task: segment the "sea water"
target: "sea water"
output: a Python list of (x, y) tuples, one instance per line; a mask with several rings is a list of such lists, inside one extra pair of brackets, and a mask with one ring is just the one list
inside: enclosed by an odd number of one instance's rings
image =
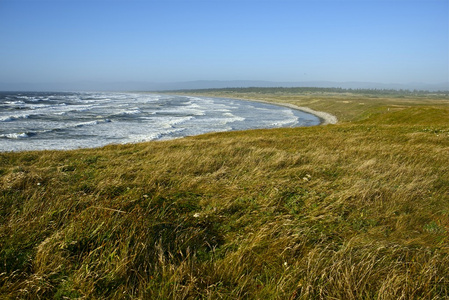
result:
[(320, 119), (314, 115), (289, 108), (264, 103), (222, 98), (150, 94), (144, 93), (127, 93), (59, 92), (0, 92), (0, 151), (9, 151), (90, 148), (113, 144), (133, 143), (146, 141), (171, 139), (211, 132), (264, 128), (307, 126), (319, 125)]

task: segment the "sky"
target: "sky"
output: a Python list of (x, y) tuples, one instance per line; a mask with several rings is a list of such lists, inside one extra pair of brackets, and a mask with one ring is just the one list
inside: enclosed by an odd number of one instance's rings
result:
[(67, 83), (81, 81), (110, 82), (171, 82), (201, 80), (260, 80), (284, 82), (327, 81), (346, 82), (353, 81), (391, 83), (434, 83), (449, 82), (449, 0), (273, 0), (56, 0), (0, 0), (0, 82), (8, 84), (19, 83)]

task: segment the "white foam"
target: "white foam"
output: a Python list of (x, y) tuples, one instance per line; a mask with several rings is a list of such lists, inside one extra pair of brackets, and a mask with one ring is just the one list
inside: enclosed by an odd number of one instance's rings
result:
[(79, 127), (88, 126), (97, 125), (103, 123), (108, 123), (112, 121), (109, 119), (103, 119), (101, 120), (96, 120), (84, 122), (76, 124), (74, 127)]
[(157, 132), (146, 133), (130, 135), (127, 140), (126, 140), (121, 143), (136, 143), (150, 141), (168, 139), (170, 139), (175, 138), (170, 135), (181, 132), (185, 130), (184, 128), (175, 128), (177, 129), (173, 129)]
[(29, 138), (27, 137), (29, 137), (27, 133), (21, 132), (23, 133), (16, 133), (4, 134), (0, 135), (0, 138), (17, 139)]
[(90, 110), (95, 106), (93, 105), (68, 105), (64, 103), (59, 103), (61, 104), (53, 105), (32, 105), (29, 107), (33, 108), (33, 115), (37, 115), (39, 114), (46, 115), (50, 114), (57, 115), (63, 115), (68, 113), (69, 112), (82, 112)]
[[(12, 98), (5, 99), (2, 105), (9, 105), (8, 110), (0, 113), (0, 126), (4, 134), (0, 136), (4, 140), (0, 145), (0, 151), (9, 151), (41, 149), (70, 149), (82, 147), (97, 147), (112, 143), (129, 143), (154, 140), (164, 140), (206, 133), (254, 128), (265, 128), (287, 126), (297, 126), (304, 119), (289, 109), (268, 106), (261, 109), (251, 103), (219, 98), (207, 98), (161, 95), (113, 93), (79, 93), (75, 94), (38, 94), (16, 95)], [(36, 102), (47, 98), (50, 102)], [(21, 110), (9, 110), (15, 106)], [(40, 138), (32, 138), (36, 133)]]
[(229, 112), (221, 114), (225, 117), (228, 117), (223, 121), (226, 122), (222, 124), (237, 122), (238, 121), (245, 121), (246, 118), (238, 116), (235, 115)]
[(138, 108), (133, 108), (133, 109), (125, 111), (123, 111), (117, 114), (118, 115), (133, 115), (140, 114), (143, 112)]
[(28, 114), (23, 114), (21, 115), (14, 115), (4, 116), (0, 117), (0, 122), (8, 122), (20, 119), (25, 119), (29, 118), (30, 115)]
[(191, 101), (184, 103), (189, 105), (173, 107), (169, 108), (165, 108), (157, 111), (157, 114), (170, 114), (183, 115), (204, 116), (206, 112), (207, 108), (202, 105), (200, 105)]
[(221, 124), (226, 124), (230, 123), (239, 122), (245, 121), (246, 118), (237, 116), (231, 113), (226, 113), (222, 115), (228, 117), (226, 118), (221, 120), (220, 123)]
[(28, 108), (33, 110), (40, 109), (49, 107), (52, 105), (44, 104), (32, 104), (30, 105), (25, 105), (27, 109)]
[(123, 141), (122, 144), (129, 143), (129, 142), (133, 143), (137, 143), (141, 142), (157, 140), (161, 138), (162, 134), (162, 133), (157, 132), (155, 133), (144, 135), (136, 135), (129, 137), (130, 138), (126, 141)]
[(189, 116), (185, 117), (172, 117), (164, 118), (167, 120), (163, 123), (162, 127), (165, 128), (172, 128), (173, 126), (181, 124), (193, 119), (193, 116)]
[(284, 127), (284, 126), (297, 124), (299, 120), (299, 117), (295, 116), (295, 114), (290, 110), (282, 110), (284, 111), (280, 111), (285, 115), (285, 118), (282, 118), (282, 119), (272, 123), (271, 124), (272, 127)]
[(5, 101), (4, 104), (6, 104), (16, 106), (22, 106), (26, 103), (25, 102), (20, 100), (18, 101)]
[(179, 107), (175, 108), (163, 109), (156, 112), (156, 114), (169, 114), (184, 115), (203, 116), (205, 115), (205, 111), (204, 109), (189, 107)]
[(73, 107), (75, 109), (70, 109), (69, 111), (80, 112), (88, 111), (92, 109), (95, 105), (77, 105), (75, 106), (68, 106), (71, 108)]
[(292, 118), (288, 119), (287, 119), (283, 121), (279, 121), (271, 123), (271, 126), (276, 127), (283, 127), (290, 124), (290, 125), (294, 125), (294, 124), (298, 123), (299, 118), (295, 117)]

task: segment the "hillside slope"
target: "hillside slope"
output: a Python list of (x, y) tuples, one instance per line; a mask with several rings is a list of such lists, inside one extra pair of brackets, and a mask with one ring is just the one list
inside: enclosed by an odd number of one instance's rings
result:
[[(379, 299), (429, 299), (449, 297), (449, 111), (448, 98), (371, 98), (365, 95), (282, 95), (266, 93), (258, 96), (266, 100), (291, 103), (333, 113), (342, 121), (338, 124), (305, 128), (293, 128), (217, 133), (169, 141), (126, 145), (113, 145), (98, 149), (12, 153), (0, 153), (0, 295), (4, 298), (14, 298), (201, 299), (236, 299), (240, 298), (299, 299), (335, 298), (342, 299), (374, 298)], [(253, 95), (233, 94), (241, 99)]]

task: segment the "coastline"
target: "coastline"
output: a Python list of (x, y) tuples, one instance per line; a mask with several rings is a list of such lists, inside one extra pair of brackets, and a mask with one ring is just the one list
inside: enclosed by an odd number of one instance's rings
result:
[(239, 98), (229, 98), (232, 99), (247, 101), (250, 101), (263, 103), (280, 106), (286, 107), (301, 111), (312, 114), (318, 117), (321, 121), (319, 125), (319, 126), (323, 125), (336, 124), (338, 121), (337, 117), (329, 113), (321, 111), (317, 111), (307, 107), (298, 106), (290, 103), (284, 103), (272, 102), (264, 100), (253, 99)]
[[(312, 114), (318, 117), (321, 121), (319, 126), (324, 125), (335, 124), (339, 121), (336, 116), (326, 112), (321, 111), (317, 111), (307, 107), (298, 106), (290, 103), (280, 103), (257, 99), (252, 99), (233, 97), (225, 97), (217, 95), (208, 95), (211, 97), (225, 98), (246, 101), (258, 102), (268, 104), (286, 107), (301, 111)], [(191, 94), (185, 94), (181, 93), (180, 95), (193, 95)], [(208, 96), (206, 95), (194, 95), (197, 96)]]
[(312, 114), (318, 117), (321, 121), (320, 125), (336, 124), (338, 121), (337, 117), (333, 115), (326, 112), (314, 110), (308, 107), (303, 107), (297, 106), (293, 104), (287, 103), (275, 103), (261, 100), (260, 102), (268, 103), (277, 105), (287, 107), (298, 110), (308, 113)]

